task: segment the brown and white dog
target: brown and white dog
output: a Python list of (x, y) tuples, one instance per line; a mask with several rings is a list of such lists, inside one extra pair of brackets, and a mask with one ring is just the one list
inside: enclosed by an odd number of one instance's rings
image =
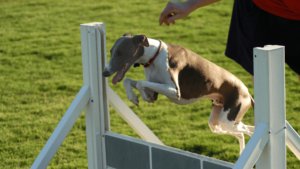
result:
[(244, 134), (251, 136), (256, 128), (244, 124), (240, 122), (252, 103), (254, 107), (254, 102), (245, 85), (234, 75), (222, 68), (194, 53), (185, 47), (169, 44), (153, 39), (148, 38), (144, 35), (131, 36), (131, 34), (125, 34), (117, 40), (111, 50), (111, 57), (104, 69), (102, 75), (106, 77), (110, 76), (117, 72), (112, 81), (114, 85), (121, 81), (131, 66), (135, 64), (141, 64), (145, 66), (144, 70), (147, 81), (135, 81), (128, 78), (124, 79), (123, 83), (125, 87), (128, 99), (137, 106), (139, 102), (138, 98), (133, 92), (132, 87), (136, 88), (140, 93), (143, 99), (148, 102), (154, 102), (157, 98), (157, 94), (163, 94), (176, 104), (183, 105), (192, 103), (202, 98), (207, 98), (211, 99), (213, 105), (208, 124), (213, 133), (224, 134), (229, 134), (237, 137), (240, 144), (240, 154), (245, 147)]

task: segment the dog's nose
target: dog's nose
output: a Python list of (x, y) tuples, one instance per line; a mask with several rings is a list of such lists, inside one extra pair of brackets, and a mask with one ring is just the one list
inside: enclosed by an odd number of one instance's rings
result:
[(108, 77), (109, 76), (109, 72), (107, 71), (103, 71), (102, 74), (104, 77)]

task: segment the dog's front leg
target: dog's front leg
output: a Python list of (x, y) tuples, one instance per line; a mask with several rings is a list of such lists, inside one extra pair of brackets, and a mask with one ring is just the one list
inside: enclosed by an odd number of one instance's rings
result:
[(168, 97), (168, 98), (177, 99), (178, 99), (177, 94), (177, 89), (174, 87), (170, 85), (166, 84), (162, 84), (146, 81), (138, 81), (136, 85), (137, 91), (138, 89), (143, 99), (148, 102), (153, 102), (153, 98), (151, 97), (146, 97), (148, 96), (145, 90), (147, 88), (151, 90), (160, 94), (162, 94)]
[(136, 88), (136, 86), (137, 82), (131, 79), (127, 78), (125, 80), (124, 78), (123, 84), (125, 88), (127, 96), (128, 99), (134, 104), (138, 106), (139, 102), (138, 98), (134, 93), (132, 89), (132, 87)]

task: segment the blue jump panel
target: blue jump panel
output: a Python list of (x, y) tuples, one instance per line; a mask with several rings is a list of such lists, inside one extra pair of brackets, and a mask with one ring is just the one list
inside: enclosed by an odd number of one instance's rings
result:
[(156, 148), (152, 148), (152, 169), (201, 169), (201, 161), (198, 159), (190, 157), (175, 153), (163, 150)]
[(203, 156), (193, 153), (188, 152), (165, 146), (152, 143), (142, 140), (126, 136), (111, 132), (107, 132), (105, 136), (106, 154), (106, 158), (107, 166), (111, 167), (115, 169), (229, 169), (233, 167), (233, 164), (219, 160)]
[(219, 165), (211, 162), (203, 161), (203, 168), (206, 169), (231, 169), (231, 168), (224, 166)]
[(150, 169), (149, 147), (147, 146), (132, 142), (112, 137), (108, 136), (105, 137), (106, 151), (106, 157), (107, 165), (114, 168), (119, 169)]

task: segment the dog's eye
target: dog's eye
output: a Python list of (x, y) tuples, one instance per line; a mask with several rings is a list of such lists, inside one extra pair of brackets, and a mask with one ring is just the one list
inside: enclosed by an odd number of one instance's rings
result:
[(117, 55), (122, 55), (122, 52), (119, 50), (116, 51)]

